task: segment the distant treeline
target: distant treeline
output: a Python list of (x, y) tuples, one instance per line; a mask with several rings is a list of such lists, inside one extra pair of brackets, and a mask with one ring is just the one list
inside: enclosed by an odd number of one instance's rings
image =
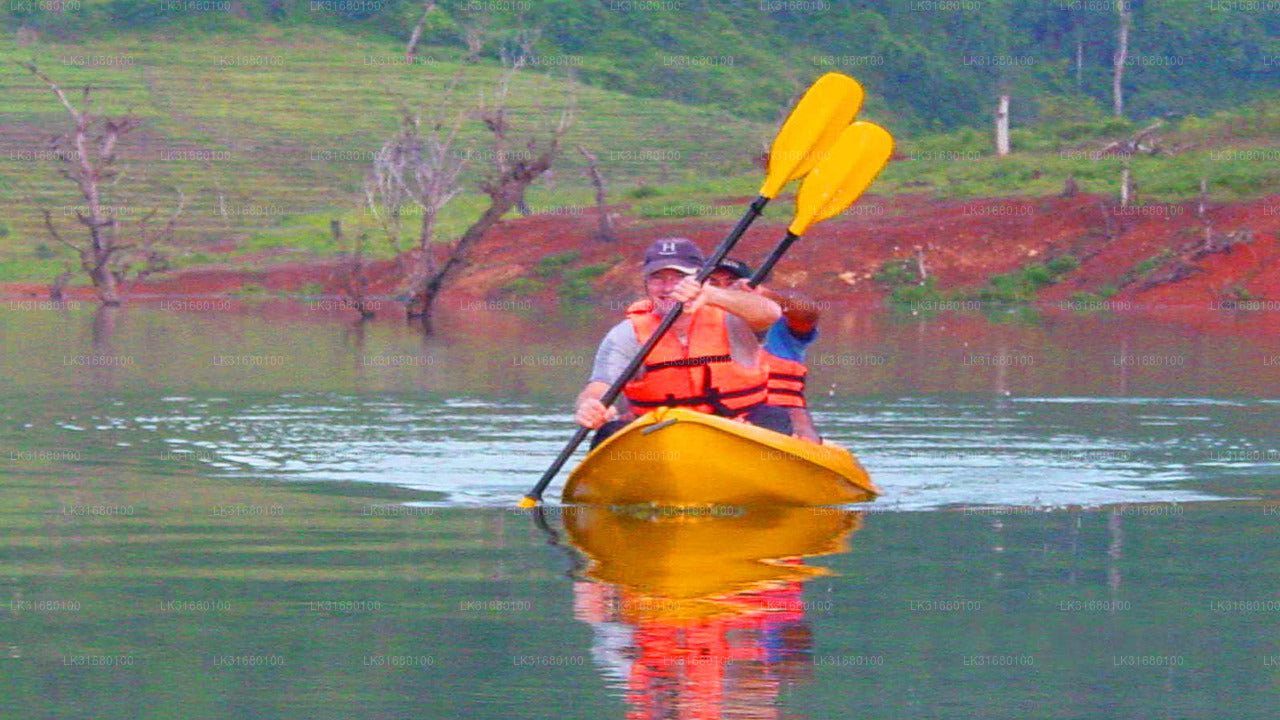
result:
[[(519, 29), (538, 29), (538, 63), (573, 72), (584, 81), (641, 96), (661, 96), (692, 104), (710, 104), (747, 118), (770, 120), (804, 84), (823, 71), (841, 70), (861, 79), (875, 98), (879, 117), (907, 130), (944, 129), (988, 122), (1000, 91), (1012, 94), (1014, 122), (1039, 114), (1037, 98), (1085, 95), (1109, 109), (1119, 13), (1117, 0), (441, 0), (424, 18), (421, 0), (3, 0), (0, 17), (12, 33), (24, 28), (68, 40), (163, 26), (201, 32), (249, 32), (260, 22), (344, 28), (359, 35), (407, 41), (419, 25), (421, 54), (494, 63), (515, 41)], [(1126, 114), (1135, 119), (1158, 115), (1202, 114), (1277, 91), (1280, 44), (1280, 0), (1126, 0), (1132, 23), (1124, 81)]]

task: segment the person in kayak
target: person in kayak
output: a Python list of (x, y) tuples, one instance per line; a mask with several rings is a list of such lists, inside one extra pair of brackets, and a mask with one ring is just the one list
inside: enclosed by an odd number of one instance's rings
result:
[[(704, 262), (703, 254), (692, 241), (682, 238), (665, 238), (655, 241), (646, 252), (641, 270), (646, 297), (628, 306), (625, 319), (610, 330), (598, 348), (590, 380), (576, 400), (575, 418), (581, 426), (597, 429), (592, 448), (642, 413), (661, 406), (678, 407), (734, 418), (789, 435), (792, 431), (789, 414), (779, 407), (767, 405), (767, 378), (760, 352), (766, 331), (782, 316), (779, 304), (755, 292), (698, 283), (694, 277)], [(599, 401), (675, 303), (685, 303), (685, 310), (670, 331), (665, 334), (630, 381), (624, 387), (625, 407), (606, 407)]]
[[(756, 292), (777, 303), (783, 316), (768, 329), (763, 346), (768, 367), (768, 404), (787, 409), (796, 437), (818, 443), (822, 442), (810, 415), (804, 393), (808, 370), (805, 359), (807, 349), (817, 337), (817, 328), (820, 312), (811, 298), (797, 292), (777, 292), (762, 284), (756, 287)], [(740, 260), (726, 258), (708, 278), (708, 283), (717, 287), (746, 289), (746, 283), (752, 274), (751, 268)]]

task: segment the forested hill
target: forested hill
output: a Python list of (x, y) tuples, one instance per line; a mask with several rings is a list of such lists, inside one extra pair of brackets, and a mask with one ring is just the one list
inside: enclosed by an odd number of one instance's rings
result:
[[(746, 118), (769, 121), (802, 85), (824, 70), (842, 70), (862, 79), (875, 100), (867, 111), (903, 130), (941, 129), (987, 123), (1002, 88), (1013, 96), (1014, 122), (1037, 116), (1044, 98), (1084, 93), (1111, 109), (1113, 66), (1120, 16), (1116, 0), (443, 0), (424, 17), (422, 0), (13, 0), (0, 7), (10, 38), (42, 36), (63, 41), (142, 31), (236, 33), (255, 23), (338, 26), (354, 33), (407, 40), (421, 19), (420, 55), (452, 59), (472, 54), (477, 62), (495, 62), (522, 29), (536, 29), (538, 62), (571, 68), (586, 82), (636, 95), (718, 106)], [(1131, 119), (1208, 111), (1247, 102), (1279, 87), (1280, 11), (1275, 0), (1150, 0), (1128, 2), (1132, 26), (1124, 76), (1125, 112)]]

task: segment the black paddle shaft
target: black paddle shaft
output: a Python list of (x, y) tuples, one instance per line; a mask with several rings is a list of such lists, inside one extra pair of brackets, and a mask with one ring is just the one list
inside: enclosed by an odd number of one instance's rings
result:
[[(606, 407), (610, 406), (621, 393), (624, 386), (636, 372), (662, 337), (675, 323), (683, 311), (683, 304), (677, 303), (667, 314), (660, 325), (640, 349), (620, 375), (599, 400)], [(750, 205), (747, 211), (734, 228), (706, 261), (695, 277), (698, 283), (704, 283), (733, 248), (749, 226), (762, 212), (770, 198), (758, 196)], [(526, 497), (539, 501), (548, 485), (591, 430), (580, 426), (572, 438)]]
[(766, 280), (772, 269), (787, 251), (792, 244), (800, 237), (789, 231), (785, 237), (774, 249), (762, 265), (757, 269), (748, 282), (748, 286), (754, 288), (758, 286)]

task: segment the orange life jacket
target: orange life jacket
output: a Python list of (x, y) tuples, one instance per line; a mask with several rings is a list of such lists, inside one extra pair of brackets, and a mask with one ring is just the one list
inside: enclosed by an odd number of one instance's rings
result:
[[(661, 406), (690, 408), (696, 411), (731, 417), (739, 415), (766, 402), (766, 369), (762, 360), (754, 369), (733, 361), (724, 310), (704, 305), (693, 316), (689, 328), (688, 347), (682, 346), (672, 332), (665, 333), (645, 360), (643, 377), (626, 383), (624, 391), (630, 405), (640, 413)], [(652, 301), (644, 298), (627, 308), (627, 315), (641, 345), (655, 332), (663, 319), (652, 312)]]
[(804, 394), (808, 369), (804, 363), (782, 358), (766, 351), (765, 356), (768, 368), (767, 381), (767, 404), (776, 406), (805, 408), (807, 404)]

